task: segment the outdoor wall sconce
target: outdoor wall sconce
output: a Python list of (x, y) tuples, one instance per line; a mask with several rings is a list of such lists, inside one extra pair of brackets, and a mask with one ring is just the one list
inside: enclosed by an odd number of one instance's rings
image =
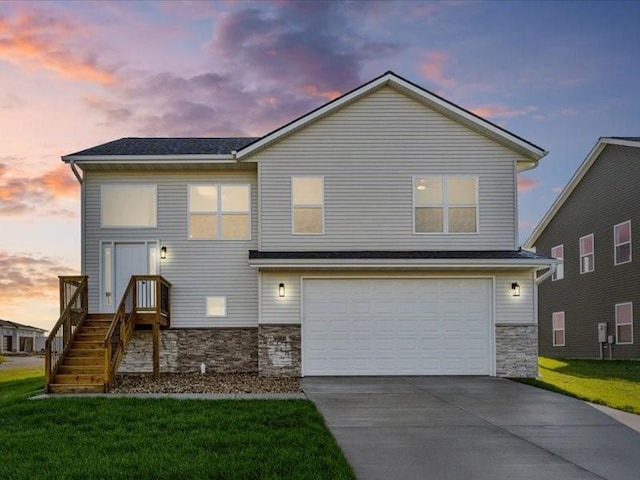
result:
[(160, 250), (160, 258), (162, 259), (166, 259), (167, 251), (167, 250), (166, 246), (162, 246)]
[(284, 283), (280, 283), (279, 285), (278, 292), (279, 297), (285, 297), (285, 287)]
[(518, 283), (516, 282), (512, 283), (511, 284), (511, 292), (512, 296), (516, 297), (520, 296), (520, 287)]

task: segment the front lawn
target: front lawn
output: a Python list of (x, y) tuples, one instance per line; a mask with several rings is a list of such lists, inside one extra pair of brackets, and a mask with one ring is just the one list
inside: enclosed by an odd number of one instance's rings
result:
[(34, 369), (0, 370), (0, 443), (2, 454), (0, 465), (0, 479), (34, 478), (63, 479), (106, 478), (111, 479), (200, 479), (354, 479), (353, 473), (313, 404), (303, 400), (277, 401), (215, 401), (152, 399), (61, 398), (29, 401), (27, 397), (43, 386), (42, 372)]
[(522, 380), (526, 383), (576, 397), (580, 399), (633, 413), (640, 414), (640, 362), (636, 361), (555, 359), (539, 357), (539, 372), (540, 378)]

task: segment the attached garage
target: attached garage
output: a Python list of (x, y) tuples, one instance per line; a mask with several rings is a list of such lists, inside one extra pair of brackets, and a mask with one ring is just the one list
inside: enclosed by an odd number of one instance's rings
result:
[(324, 375), (494, 375), (493, 283), (491, 278), (452, 278), (302, 278), (302, 372), (303, 376)]

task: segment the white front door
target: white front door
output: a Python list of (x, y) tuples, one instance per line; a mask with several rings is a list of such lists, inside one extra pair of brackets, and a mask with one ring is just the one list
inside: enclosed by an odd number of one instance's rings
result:
[(140, 243), (104, 243), (102, 261), (102, 280), (101, 311), (106, 313), (114, 312), (120, 302), (132, 275), (147, 275), (152, 273), (150, 267), (154, 261), (155, 243), (138, 242)]
[(302, 325), (303, 375), (492, 375), (492, 284), (491, 279), (462, 278), (414, 279), (387, 278), (353, 279), (304, 279), (303, 284), (303, 314)]

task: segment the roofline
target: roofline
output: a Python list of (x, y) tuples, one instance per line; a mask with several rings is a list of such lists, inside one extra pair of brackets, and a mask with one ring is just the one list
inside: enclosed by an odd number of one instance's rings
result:
[(175, 163), (176, 160), (187, 161), (191, 163), (237, 163), (233, 154), (185, 154), (139, 155), (70, 155), (62, 156), (61, 160), (66, 163), (77, 162), (92, 163), (104, 162), (119, 163), (136, 163), (141, 161), (146, 162), (171, 163)]
[(540, 222), (527, 239), (523, 245), (524, 248), (532, 248), (540, 236), (588, 171), (607, 145), (614, 145), (636, 147), (640, 147), (640, 141), (635, 141), (609, 137), (600, 137), (598, 141), (594, 146), (557, 198), (545, 214)]
[(401, 77), (391, 71), (387, 72), (327, 103), (278, 128), (258, 139), (233, 152), (238, 160), (249, 155), (253, 152), (328, 113), (385, 84), (392, 83), (411, 91), (462, 118), (505, 139), (510, 143), (530, 152), (531, 158), (538, 160), (544, 157), (548, 152), (540, 147), (473, 113), (408, 80)]
[(316, 268), (320, 269), (335, 268), (392, 268), (401, 269), (424, 268), (518, 268), (532, 269), (537, 268), (547, 268), (559, 261), (552, 259), (488, 259), (405, 259), (400, 263), (395, 259), (325, 259), (249, 259), (249, 267), (289, 268)]

